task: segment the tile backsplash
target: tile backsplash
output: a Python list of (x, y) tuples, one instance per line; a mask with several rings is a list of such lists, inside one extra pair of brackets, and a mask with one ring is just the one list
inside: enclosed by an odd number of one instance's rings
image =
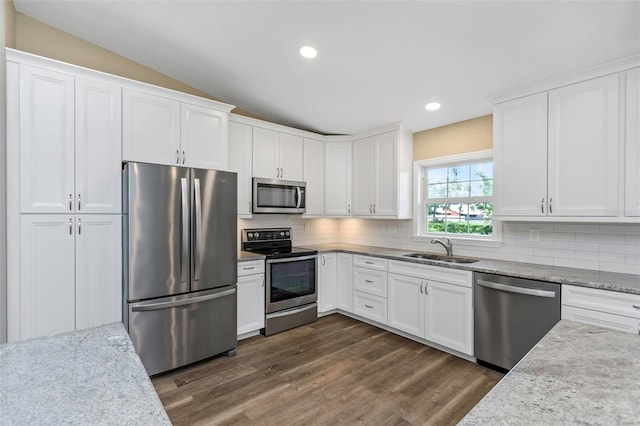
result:
[[(467, 243), (462, 240), (454, 241), (454, 254), (459, 255), (596, 270), (635, 274), (640, 275), (640, 224), (599, 224), (503, 222), (502, 243)], [(292, 228), (294, 245), (330, 243), (335, 242), (380, 246), (417, 251), (442, 252), (442, 248), (413, 238), (413, 220), (335, 219), (328, 218), (316, 219), (303, 219), (297, 216), (273, 215), (262, 215), (249, 219), (238, 219), (238, 229), (249, 228), (286, 226)]]

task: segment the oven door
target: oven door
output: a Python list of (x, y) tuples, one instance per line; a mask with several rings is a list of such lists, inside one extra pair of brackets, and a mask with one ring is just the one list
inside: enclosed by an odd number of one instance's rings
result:
[(317, 255), (272, 259), (266, 259), (266, 313), (271, 313), (294, 307), (312, 303), (317, 301)]

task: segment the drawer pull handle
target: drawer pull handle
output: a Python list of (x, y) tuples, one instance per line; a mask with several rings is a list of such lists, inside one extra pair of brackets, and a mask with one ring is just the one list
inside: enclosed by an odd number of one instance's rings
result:
[(370, 261), (365, 261), (366, 264), (372, 265), (375, 263)]
[(244, 270), (251, 270), (255, 269), (255, 266), (250, 266), (252, 267), (243, 267)]
[(370, 280), (365, 279), (365, 282), (368, 283), (374, 283), (372, 282), (374, 281)]
[(634, 309), (635, 308), (636, 309), (640, 309), (640, 305), (634, 305), (636, 304), (632, 305)]
[(371, 309), (375, 308), (372, 306), (367, 304), (363, 305), (367, 308)]

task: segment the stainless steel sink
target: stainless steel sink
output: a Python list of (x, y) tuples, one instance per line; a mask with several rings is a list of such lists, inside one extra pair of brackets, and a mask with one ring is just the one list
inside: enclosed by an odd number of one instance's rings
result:
[(402, 256), (420, 259), (439, 261), (450, 263), (468, 264), (478, 262), (478, 260), (476, 259), (452, 256), (447, 256), (435, 254), (425, 253), (409, 253)]

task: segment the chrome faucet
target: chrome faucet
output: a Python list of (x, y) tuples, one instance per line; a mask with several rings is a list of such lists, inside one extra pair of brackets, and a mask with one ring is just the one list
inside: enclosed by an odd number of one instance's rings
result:
[[(451, 240), (448, 238), (438, 239), (440, 238), (435, 238), (431, 240), (431, 244), (438, 244), (442, 245), (445, 249), (447, 254), (447, 256), (452, 256), (452, 249), (453, 249)], [(442, 240), (446, 240), (446, 242), (444, 241)]]

